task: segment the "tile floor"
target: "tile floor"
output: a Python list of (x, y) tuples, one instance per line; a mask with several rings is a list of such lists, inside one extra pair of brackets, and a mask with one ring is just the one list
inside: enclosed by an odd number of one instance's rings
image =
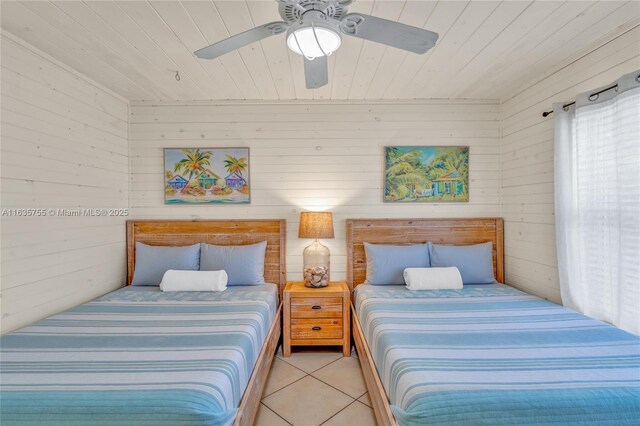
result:
[(298, 349), (288, 358), (283, 358), (280, 350), (274, 359), (254, 426), (316, 426), (320, 425), (335, 426), (375, 426), (376, 424), (357, 356), (354, 351), (351, 357), (344, 357), (338, 350), (331, 352), (320, 347), (307, 350)]

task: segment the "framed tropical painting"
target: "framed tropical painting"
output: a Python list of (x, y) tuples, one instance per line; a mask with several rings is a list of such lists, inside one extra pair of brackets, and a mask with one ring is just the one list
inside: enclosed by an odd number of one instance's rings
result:
[(164, 184), (165, 204), (246, 204), (250, 202), (249, 148), (164, 148)]
[(469, 202), (469, 146), (392, 146), (385, 148), (384, 202)]

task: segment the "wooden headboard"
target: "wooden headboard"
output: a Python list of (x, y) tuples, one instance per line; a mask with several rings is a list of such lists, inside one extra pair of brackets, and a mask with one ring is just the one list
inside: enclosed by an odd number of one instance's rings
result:
[(347, 282), (352, 289), (366, 280), (366, 260), (363, 242), (382, 244), (415, 244), (430, 241), (440, 244), (465, 245), (481, 243), (491, 241), (494, 247), (494, 275), (499, 282), (504, 282), (503, 227), (503, 220), (499, 218), (464, 218), (444, 219), (350, 219), (346, 220), (347, 238)]
[(140, 242), (151, 245), (172, 246), (181, 246), (199, 243), (206, 243), (220, 245), (244, 245), (267, 241), (264, 276), (266, 282), (277, 284), (281, 292), (286, 282), (286, 269), (285, 265), (286, 253), (285, 247), (286, 235), (286, 221), (282, 219), (270, 220), (127, 220), (127, 284), (131, 284), (135, 265), (135, 243)]

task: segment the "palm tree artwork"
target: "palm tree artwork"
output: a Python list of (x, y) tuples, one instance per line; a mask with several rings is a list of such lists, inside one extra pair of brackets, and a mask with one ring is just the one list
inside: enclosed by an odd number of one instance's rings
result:
[(246, 158), (237, 158), (230, 155), (225, 155), (227, 160), (224, 160), (225, 165), (226, 169), (229, 173), (236, 173), (240, 176), (244, 178), (243, 173), (248, 166)]
[(188, 182), (191, 183), (192, 178), (198, 176), (202, 173), (207, 171), (206, 166), (211, 166), (210, 160), (213, 153), (208, 151), (201, 152), (200, 149), (183, 149), (182, 151), (185, 157), (174, 165), (174, 172), (179, 172), (184, 176), (186, 175)]
[[(249, 148), (165, 148), (164, 152), (165, 204), (223, 204), (228, 203), (239, 204), (250, 203), (249, 182)], [(237, 189), (228, 185), (229, 179), (224, 177), (228, 173), (234, 173), (241, 177), (244, 187)]]
[(469, 147), (423, 147), (415, 146), (403, 147), (385, 147), (385, 167), (384, 202), (467, 202), (469, 198)]

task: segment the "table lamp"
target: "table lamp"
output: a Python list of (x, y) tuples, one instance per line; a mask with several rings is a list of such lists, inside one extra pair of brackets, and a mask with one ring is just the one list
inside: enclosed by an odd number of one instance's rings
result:
[(304, 249), (303, 254), (303, 261), (304, 281), (306, 286), (314, 288), (327, 286), (329, 281), (330, 257), (330, 252), (328, 248), (320, 243), (318, 239), (334, 238), (334, 233), (332, 216), (332, 212), (302, 212), (300, 216), (300, 221), (298, 238), (313, 238), (315, 241)]

